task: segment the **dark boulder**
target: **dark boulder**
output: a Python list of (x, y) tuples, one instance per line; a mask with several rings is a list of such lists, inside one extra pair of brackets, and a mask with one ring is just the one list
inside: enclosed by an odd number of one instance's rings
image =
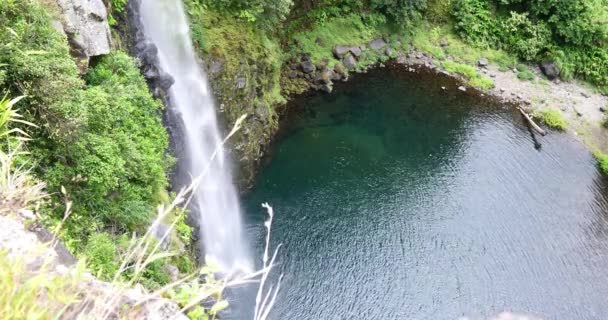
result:
[(345, 56), (345, 57), (343, 60), (343, 65), (347, 68), (345, 69), (352, 70), (356, 68), (356, 66), (357, 62), (353, 56), (349, 54), (350, 55)]
[(541, 62), (539, 66), (544, 75), (550, 80), (553, 80), (559, 77), (560, 72), (558, 67), (557, 66), (553, 61), (546, 60), (542, 62)]
[(358, 46), (352, 46), (354, 47), (350, 47), (350, 51), (354, 57), (360, 57), (360, 56), (362, 52), (361, 48)]
[(305, 61), (304, 60), (301, 64), (301, 68), (304, 73), (309, 74), (315, 71), (316, 69), (315, 65), (309, 60)]
[(163, 71), (161, 71), (159, 76), (158, 85), (159, 87), (165, 91), (169, 90), (169, 89), (175, 82), (174, 78), (169, 74)]
[(347, 46), (338, 45), (333, 48), (333, 52), (334, 56), (338, 59), (342, 59), (350, 51), (351, 47)]

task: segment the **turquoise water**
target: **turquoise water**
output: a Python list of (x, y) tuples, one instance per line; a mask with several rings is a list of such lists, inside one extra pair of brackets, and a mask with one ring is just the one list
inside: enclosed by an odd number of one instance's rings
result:
[(423, 72), (418, 74), (386, 69), (358, 77), (350, 83), (338, 86), (332, 95), (316, 95), (299, 99), (290, 106), (281, 138), (275, 144), (267, 165), (262, 168), (254, 190), (245, 197), (245, 208), (248, 213), (248, 231), (260, 251), (263, 243), (261, 223), (265, 217), (259, 203), (268, 202), (276, 209), (272, 244), (283, 243), (277, 270), (285, 274), (284, 284), (270, 319), (456, 319), (461, 316), (484, 317), (506, 310), (529, 313), (550, 319), (606, 319), (608, 315), (608, 235), (606, 185), (588, 151), (570, 135), (552, 132), (545, 137), (533, 137), (518, 113), (467, 92), (459, 92), (452, 81)]

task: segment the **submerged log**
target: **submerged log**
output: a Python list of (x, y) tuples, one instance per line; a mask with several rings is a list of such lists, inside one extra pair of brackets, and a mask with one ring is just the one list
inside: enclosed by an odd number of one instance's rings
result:
[(535, 131), (536, 131), (543, 136), (547, 135), (546, 134), (545, 130), (544, 130), (533, 121), (530, 115), (527, 114), (522, 108), (518, 107), (518, 109), (520, 112), (529, 123)]

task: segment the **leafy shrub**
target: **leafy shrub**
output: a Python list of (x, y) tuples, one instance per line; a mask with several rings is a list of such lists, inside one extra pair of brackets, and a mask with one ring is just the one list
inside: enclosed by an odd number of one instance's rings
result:
[(598, 86), (602, 92), (608, 92), (608, 6), (605, 1), (585, 0), (566, 1), (562, 0), (493, 0), (489, 1), (473, 0), (456, 0), (454, 14), (456, 22), (456, 29), (463, 38), (474, 45), (506, 49), (526, 61), (539, 61), (549, 58), (556, 62), (564, 79), (569, 79), (575, 76), (585, 79)]
[(578, 51), (570, 50), (570, 57), (576, 66), (576, 74), (597, 85), (603, 93), (608, 93), (608, 48), (591, 48), (583, 51)]
[[(80, 78), (74, 62), (70, 56), (66, 39), (53, 28), (48, 11), (38, 0), (0, 1), (0, 35), (7, 43), (0, 45), (0, 63), (3, 74), (1, 86), (14, 96), (27, 95), (27, 99), (21, 102), (17, 111), (25, 116), (26, 120), (39, 125), (38, 129), (30, 130), (33, 140), (27, 145), (35, 163), (34, 173), (48, 184), (48, 189), (58, 203), (64, 203), (60, 191), (63, 185), (74, 205), (73, 213), (62, 232), (72, 250), (81, 245), (91, 232), (113, 226), (117, 231), (134, 230), (146, 225), (156, 203), (157, 194), (166, 187), (165, 169), (172, 163), (165, 153), (168, 143), (167, 135), (161, 123), (161, 103), (152, 97), (134, 59), (120, 52), (103, 58), (86, 76), (87, 84)], [(51, 205), (57, 213), (46, 220), (56, 221), (62, 220), (65, 209), (63, 205)]]
[(462, 38), (471, 43), (483, 47), (492, 47), (499, 43), (499, 30), (490, 2), (482, 0), (456, 0), (454, 3), (454, 8), (453, 12), (456, 22), (455, 28)]
[(197, 1), (204, 6), (211, 8), (218, 12), (228, 14), (243, 20), (250, 22), (255, 22), (260, 24), (265, 27), (270, 28), (275, 26), (286, 18), (290, 11), (293, 4), (293, 0), (255, 0), (251, 1), (231, 0), (192, 0)]
[(425, 12), (425, 17), (432, 22), (437, 23), (445, 23), (449, 21), (452, 11), (452, 6), (453, 0), (428, 0), (427, 8)]
[(421, 18), (421, 12), (426, 9), (427, 0), (370, 0), (370, 7), (375, 10), (377, 10), (387, 16), (394, 22), (400, 25), (406, 25), (415, 20)]
[(73, 98), (75, 92), (79, 91), (84, 85), (83, 81), (79, 78), (76, 66), (69, 54), (69, 49), (64, 37), (57, 32), (52, 26), (47, 11), (37, 1), (31, 0), (21, 1), (0, 1), (0, 38), (3, 42), (0, 46), (0, 64), (3, 68), (0, 86), (9, 92), (11, 96), (27, 95), (28, 99), (22, 103), (22, 114), (32, 121), (41, 125), (40, 131), (44, 130), (46, 134), (55, 138), (69, 140), (72, 135), (77, 134), (80, 126), (80, 118), (70, 116), (70, 112), (78, 112), (78, 110), (64, 108)]
[(76, 100), (71, 102), (64, 108), (77, 108), (82, 124), (81, 134), (69, 143), (54, 143), (52, 153), (42, 151), (47, 157), (50, 167), (45, 170), (44, 177), (52, 190), (64, 186), (74, 201), (74, 214), (101, 218), (106, 225), (112, 225), (121, 230), (133, 230), (147, 226), (158, 195), (167, 185), (165, 170), (171, 162), (164, 154), (168, 144), (168, 138), (160, 118), (161, 103), (152, 98), (134, 60), (123, 53), (115, 53), (105, 57), (87, 75), (89, 89), (76, 93)]
[(501, 33), (503, 37), (502, 41), (508, 50), (516, 54), (523, 59), (529, 61), (533, 60), (538, 57), (541, 52), (548, 48), (551, 37), (551, 32), (547, 25), (540, 21), (535, 24), (529, 18), (527, 13), (520, 14), (512, 11), (511, 16), (502, 23), (501, 29)]
[(559, 110), (553, 109), (545, 109), (536, 115), (548, 126), (554, 129), (561, 130), (565, 130), (567, 127), (567, 122), (563, 115)]
[(523, 72), (530, 71), (529, 67), (527, 65), (523, 64), (520, 63), (515, 66), (515, 69), (519, 72)]
[(111, 279), (118, 270), (119, 266), (118, 263), (117, 248), (112, 238), (106, 233), (95, 233), (89, 237), (87, 244), (83, 252), (87, 258), (87, 265), (100, 277), (107, 280)]

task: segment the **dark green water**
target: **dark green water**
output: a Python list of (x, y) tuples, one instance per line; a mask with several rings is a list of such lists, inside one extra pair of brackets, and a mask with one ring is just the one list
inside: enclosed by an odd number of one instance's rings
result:
[(291, 110), (283, 137), (276, 143), (269, 164), (261, 170), (255, 189), (245, 199), (250, 234), (261, 250), (263, 213), (258, 204), (269, 201), (276, 211), (273, 236), (275, 245), (280, 242), (284, 244), (278, 269), (286, 275), (271, 319), (456, 319), (460, 316), (484, 317), (506, 310), (530, 313), (550, 319), (608, 319), (608, 234), (606, 189), (590, 153), (569, 135), (552, 132), (537, 140), (542, 146), (539, 151), (520, 115), (513, 111), (458, 91), (450, 80), (430, 75), (390, 71), (386, 70), (372, 72), (336, 89), (333, 95), (318, 95), (298, 100)]

